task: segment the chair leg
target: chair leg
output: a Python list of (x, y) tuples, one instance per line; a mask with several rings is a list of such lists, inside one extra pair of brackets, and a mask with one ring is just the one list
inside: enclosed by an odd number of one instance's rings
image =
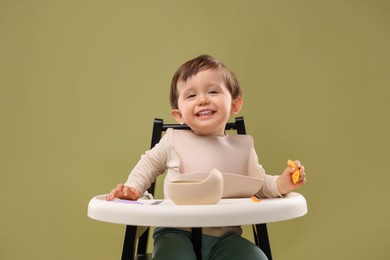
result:
[[(254, 234), (256, 243), (265, 254), (269, 260), (272, 260), (271, 248), (266, 224), (256, 224), (254, 230)], [(256, 233), (255, 231), (256, 228)]]
[(195, 252), (196, 258), (197, 260), (201, 260), (202, 258), (201, 254), (202, 240), (202, 228), (192, 228), (192, 239), (193, 247)]
[(259, 241), (257, 229), (255, 224), (253, 224), (252, 227), (253, 234), (255, 242), (255, 244), (259, 247), (260, 244)]
[(147, 228), (138, 239), (138, 242), (137, 255), (145, 255), (146, 253), (148, 241), (149, 233), (149, 228)]
[(124, 241), (122, 253), (122, 260), (133, 260), (134, 258), (135, 251), (136, 237), (137, 226), (133, 226), (127, 225), (126, 228)]

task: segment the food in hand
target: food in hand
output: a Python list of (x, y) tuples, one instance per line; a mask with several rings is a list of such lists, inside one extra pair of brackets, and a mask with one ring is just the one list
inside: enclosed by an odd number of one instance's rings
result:
[(295, 162), (291, 160), (288, 160), (288, 166), (293, 167), (295, 170), (293, 174), (291, 176), (292, 180), (294, 184), (298, 182), (300, 177), (300, 173), (298, 168)]

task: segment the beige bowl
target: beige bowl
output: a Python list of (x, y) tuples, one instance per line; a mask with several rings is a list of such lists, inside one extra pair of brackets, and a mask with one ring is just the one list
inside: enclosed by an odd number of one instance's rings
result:
[[(263, 183), (263, 178), (257, 177), (236, 174), (228, 173), (222, 173), (224, 186), (223, 190), (223, 194), (222, 198), (247, 198), (257, 193), (260, 189)], [(208, 173), (192, 173), (188, 174), (183, 174), (181, 180), (185, 181), (190, 180), (195, 180), (193, 179), (201, 180), (207, 178)]]
[(167, 187), (167, 191), (170, 198), (175, 204), (182, 205), (191, 205), (214, 204), (216, 203), (222, 198), (224, 185), (224, 180), (222, 174), (218, 170), (214, 169), (210, 173), (207, 178), (203, 179), (193, 179), (177, 180), (168, 182)]

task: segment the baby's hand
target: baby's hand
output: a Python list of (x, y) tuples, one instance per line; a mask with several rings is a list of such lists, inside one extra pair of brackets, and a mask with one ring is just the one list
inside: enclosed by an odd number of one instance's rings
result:
[(296, 189), (302, 185), (306, 182), (306, 176), (304, 167), (298, 160), (294, 160), (295, 164), (299, 170), (299, 178), (297, 182), (295, 184), (292, 178), (292, 176), (296, 170), (294, 167), (289, 166), (283, 171), (282, 175), (278, 177), (278, 183), (277, 181), (279, 191), (281, 194), (285, 194), (295, 189)]
[(133, 200), (137, 200), (140, 196), (140, 192), (135, 189), (131, 187), (125, 186), (124, 184), (120, 183), (116, 188), (112, 190), (110, 194), (106, 196), (106, 200), (112, 201), (113, 200), (116, 198), (122, 199)]

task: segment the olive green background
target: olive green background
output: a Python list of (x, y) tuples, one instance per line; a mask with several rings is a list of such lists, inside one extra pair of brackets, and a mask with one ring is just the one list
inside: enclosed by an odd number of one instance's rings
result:
[[(139, 157), (149, 147), (153, 117), (160, 117), (171, 123), (168, 95), (170, 80), (177, 67), (187, 60), (204, 53), (216, 56), (236, 72), (244, 89), (244, 106), (240, 115), (245, 116), (248, 132), (254, 136), (256, 149), (261, 162), (269, 174), (280, 174), (289, 158), (302, 160), (306, 168), (309, 182), (298, 191), (307, 198), (309, 213), (300, 219), (269, 224), (274, 259), (386, 259), (390, 234), (388, 192), (389, 182), (390, 10), (390, 1), (286, 1), (91, 1), (24, 1), (0, 0), (0, 168), (1, 174), (0, 259), (120, 259), (124, 227), (87, 218), (87, 203), (93, 196), (108, 192), (119, 182), (124, 181)], [(251, 237), (246, 228), (245, 236)]]

